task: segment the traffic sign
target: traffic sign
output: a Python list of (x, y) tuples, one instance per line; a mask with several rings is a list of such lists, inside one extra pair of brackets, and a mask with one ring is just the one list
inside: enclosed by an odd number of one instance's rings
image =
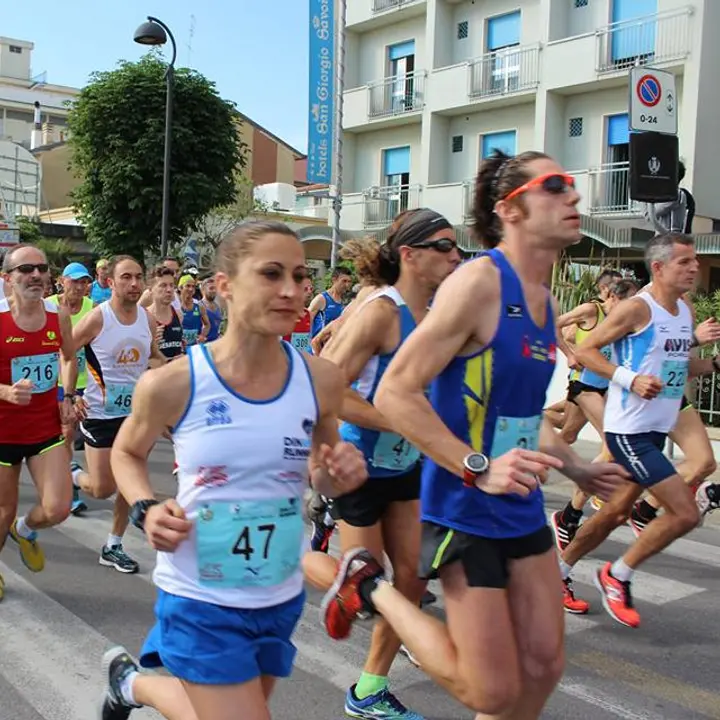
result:
[(639, 132), (648, 131), (674, 135), (677, 134), (677, 106), (675, 80), (674, 74), (646, 67), (636, 67), (631, 69), (630, 76), (630, 130)]

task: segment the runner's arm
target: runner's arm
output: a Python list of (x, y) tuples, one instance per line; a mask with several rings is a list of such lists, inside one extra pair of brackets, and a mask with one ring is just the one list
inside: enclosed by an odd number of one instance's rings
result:
[(199, 307), (202, 325), (202, 328), (198, 338), (198, 342), (205, 342), (211, 328), (210, 322), (208, 318), (206, 310), (203, 304), (199, 302)]
[(312, 376), (318, 404), (318, 419), (312, 433), (311, 455), (309, 460), (310, 482), (314, 490), (321, 495), (332, 498), (353, 488), (342, 488), (342, 483), (332, 476), (320, 459), (324, 446), (333, 449), (343, 444), (338, 429), (338, 416), (343, 404), (344, 379), (341, 370), (326, 360), (310, 356), (308, 363)]
[(59, 308), (58, 314), (61, 336), (60, 363), (60, 374), (64, 391), (64, 396), (70, 400), (76, 388), (78, 376), (78, 368), (77, 359), (73, 337), (73, 330), (70, 316), (63, 308)]
[(464, 474), (463, 460), (473, 449), (452, 433), (435, 412), (425, 394), (425, 390), (431, 382), (462, 350), (475, 335), (479, 308), (496, 305), (498, 301), (499, 285), (496, 271), (488, 264), (480, 270), (470, 263), (457, 270), (442, 283), (426, 317), (400, 348), (383, 376), (375, 397), (375, 405), (389, 421), (394, 430), (408, 440), (419, 450), (449, 471), (460, 477)]
[(572, 310), (559, 316), (556, 322), (557, 329), (560, 330), (571, 325), (576, 325), (580, 326), (592, 318), (597, 317), (597, 308), (595, 303), (584, 303)]
[(584, 367), (597, 374), (611, 380), (619, 366), (605, 358), (599, 350), (603, 347), (609, 345), (646, 325), (650, 319), (650, 312), (647, 304), (639, 299), (631, 298), (620, 303), (607, 318), (594, 329), (576, 349), (576, 355), (579, 361)]
[(312, 300), (308, 308), (310, 314), (310, 318), (311, 326), (314, 321), (316, 315), (325, 309), (326, 301), (324, 296), (321, 292)]
[(102, 312), (99, 306), (97, 306), (80, 320), (72, 330), (73, 349), (75, 353), (80, 349), (90, 344), (99, 334), (102, 330), (103, 324)]
[(387, 420), (375, 407), (349, 386), (356, 381), (371, 358), (382, 350), (382, 344), (388, 328), (392, 323), (397, 321), (398, 313), (395, 305), (385, 300), (378, 299), (366, 306), (359, 312), (355, 313), (351, 321), (344, 324), (342, 333), (337, 335), (334, 341), (322, 355), (340, 368), (344, 375), (346, 385), (340, 415), (341, 419), (364, 428), (381, 431), (392, 431), (392, 427)]
[(140, 307), (148, 308), (152, 303), (153, 300), (152, 295), (152, 291), (149, 289), (145, 289), (142, 294), (139, 303)]
[(168, 428), (172, 428), (179, 421), (189, 400), (190, 388), (189, 359), (184, 358), (165, 367), (143, 373), (136, 387), (132, 402), (132, 412), (123, 423), (111, 450), (111, 466), (119, 490), (131, 507), (136, 501), (155, 498), (149, 477), (148, 456), (156, 442)]

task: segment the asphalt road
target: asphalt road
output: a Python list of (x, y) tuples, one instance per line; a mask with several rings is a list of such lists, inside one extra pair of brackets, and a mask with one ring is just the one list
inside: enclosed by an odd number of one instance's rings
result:
[[(635, 631), (616, 625), (603, 611), (590, 577), (597, 563), (618, 557), (631, 539), (630, 529), (622, 528), (576, 571), (576, 590), (592, 602), (591, 614), (583, 618), (567, 616), (568, 663), (565, 678), (544, 712), (543, 718), (658, 720), (720, 718), (720, 693), (716, 689), (720, 652), (720, 624), (713, 621), (720, 607), (720, 533), (710, 525), (697, 530), (644, 567), (634, 583), (637, 604), (644, 624)], [(91, 502), (85, 518), (70, 518), (62, 527), (41, 533), (47, 559), (46, 571), (33, 576), (24, 569), (11, 542), (1, 555), (0, 568), (8, 586), (5, 600), (0, 606), (0, 720), (94, 720), (102, 679), (99, 661), (105, 649), (118, 642), (137, 652), (152, 621), (154, 593), (150, 578), (154, 555), (136, 530), (129, 530), (125, 548), (141, 562), (141, 574), (127, 577), (97, 565), (98, 552), (109, 530), (110, 502)], [(319, 593), (309, 589), (307, 609), (294, 638), (299, 651), (293, 679), (280, 683), (272, 701), (273, 717), (288, 719), (336, 720), (342, 716), (345, 689), (357, 679), (369, 639), (369, 624), (358, 624), (349, 642), (337, 643), (327, 639), (318, 623)], [(401, 656), (396, 662), (391, 675), (392, 688), (409, 707), (433, 720), (469, 720), (473, 714), (460, 706)], [(170, 446), (163, 442), (150, 457), (153, 480), (159, 493), (173, 493)], [(548, 510), (562, 507), (565, 484), (552, 484), (547, 495)], [(21, 491), (21, 508), (29, 507), (35, 492), (25, 477)], [(133, 714), (136, 720), (159, 717), (144, 709)], [(442, 598), (432, 611), (442, 614)]]

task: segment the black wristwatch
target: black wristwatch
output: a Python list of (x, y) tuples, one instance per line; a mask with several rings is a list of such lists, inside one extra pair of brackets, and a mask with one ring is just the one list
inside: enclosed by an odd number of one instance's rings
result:
[(141, 500), (133, 504), (130, 510), (129, 518), (133, 525), (144, 532), (144, 528), (147, 511), (151, 507), (159, 504), (159, 501), (154, 499), (147, 499), (145, 500)]
[(463, 463), (464, 468), (463, 483), (466, 487), (475, 487), (476, 479), (489, 470), (489, 459), (483, 453), (471, 453), (464, 458)]

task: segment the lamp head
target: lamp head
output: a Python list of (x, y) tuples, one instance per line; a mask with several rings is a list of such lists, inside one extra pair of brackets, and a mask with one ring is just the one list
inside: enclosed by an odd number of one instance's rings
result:
[(136, 30), (134, 34), (134, 41), (139, 44), (152, 46), (163, 45), (167, 42), (167, 35), (164, 29), (158, 24), (152, 21), (148, 21), (141, 24)]

